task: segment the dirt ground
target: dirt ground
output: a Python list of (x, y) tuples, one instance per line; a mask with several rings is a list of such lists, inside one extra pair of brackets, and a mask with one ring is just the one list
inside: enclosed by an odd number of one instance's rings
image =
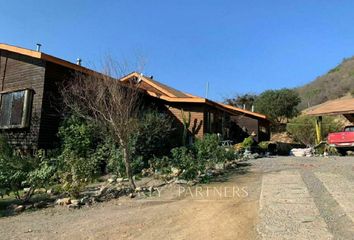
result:
[(354, 184), (354, 157), (309, 158), (280, 157), (251, 160), (242, 163), (240, 168), (212, 183), (199, 185), (189, 188), (184, 185), (175, 185), (160, 189), (153, 197), (138, 196), (134, 199), (123, 198), (75, 210), (60, 207), (50, 208), (34, 212), (26, 212), (17, 216), (0, 218), (0, 239), (155, 239), (200, 239), (204, 240), (215, 239), (303, 239), (319, 240), (328, 239), (354, 239), (354, 193), (351, 189)]
[(176, 185), (165, 189), (151, 197), (138, 199), (120, 199), (98, 204), (93, 207), (71, 210), (61, 207), (57, 207), (0, 219), (0, 239), (145, 239), (254, 239), (256, 235), (254, 230), (256, 225), (260, 180), (256, 174), (243, 174), (248, 166), (238, 169), (242, 174), (234, 173), (218, 182), (191, 187)]

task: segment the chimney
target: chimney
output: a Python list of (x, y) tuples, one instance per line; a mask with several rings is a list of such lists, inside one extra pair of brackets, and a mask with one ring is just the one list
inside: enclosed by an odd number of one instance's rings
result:
[(82, 65), (82, 59), (81, 58), (77, 58), (76, 64), (80, 66)]
[(39, 43), (37, 43), (36, 46), (37, 46), (36, 49), (37, 52), (40, 52), (40, 49), (42, 45)]

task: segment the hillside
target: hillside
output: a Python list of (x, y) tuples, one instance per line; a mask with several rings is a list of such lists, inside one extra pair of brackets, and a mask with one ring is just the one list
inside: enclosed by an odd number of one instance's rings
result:
[(344, 59), (343, 62), (336, 67), (332, 69), (326, 74), (303, 86), (296, 89), (299, 93), (301, 97), (302, 101), (298, 108), (301, 110), (316, 105), (320, 104), (329, 100), (340, 98), (350, 94), (350, 93), (354, 88), (354, 57), (348, 59)]

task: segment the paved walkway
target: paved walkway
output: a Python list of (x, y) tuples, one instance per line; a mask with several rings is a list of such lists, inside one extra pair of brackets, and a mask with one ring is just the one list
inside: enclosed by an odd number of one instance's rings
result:
[(285, 158), (275, 160), (270, 158), (268, 162), (257, 163), (263, 171), (261, 191), (259, 201), (259, 222), (257, 226), (257, 231), (260, 239), (309, 239), (313, 240), (336, 239), (354, 239), (354, 183), (353, 179), (354, 173), (354, 159), (345, 158), (341, 159), (326, 159)]

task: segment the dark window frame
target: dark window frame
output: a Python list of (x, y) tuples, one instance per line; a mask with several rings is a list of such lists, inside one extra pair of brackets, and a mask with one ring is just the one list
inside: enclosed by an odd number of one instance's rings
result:
[[(29, 127), (30, 122), (30, 118), (32, 110), (33, 97), (34, 93), (33, 89), (31, 89), (25, 88), (27, 89), (20, 89), (0, 92), (1, 97), (0, 106), (0, 119), (5, 107), (3, 101), (4, 103), (5, 96), (12, 96), (8, 99), (8, 103), (12, 106), (7, 106), (7, 111), (11, 110), (7, 114), (9, 115), (7, 121), (5, 124), (0, 121), (0, 129), (20, 129)], [(13, 102), (17, 99), (13, 98), (15, 93), (16, 94), (23, 92), (23, 100), (21, 99), (22, 102)], [(15, 104), (20, 104), (18, 103), (22, 104), (21, 115), (17, 113), (12, 112), (17, 109), (16, 108)], [(16, 121), (17, 119), (17, 124), (12, 124), (12, 121)], [(14, 115), (14, 120), (13, 118)]]

